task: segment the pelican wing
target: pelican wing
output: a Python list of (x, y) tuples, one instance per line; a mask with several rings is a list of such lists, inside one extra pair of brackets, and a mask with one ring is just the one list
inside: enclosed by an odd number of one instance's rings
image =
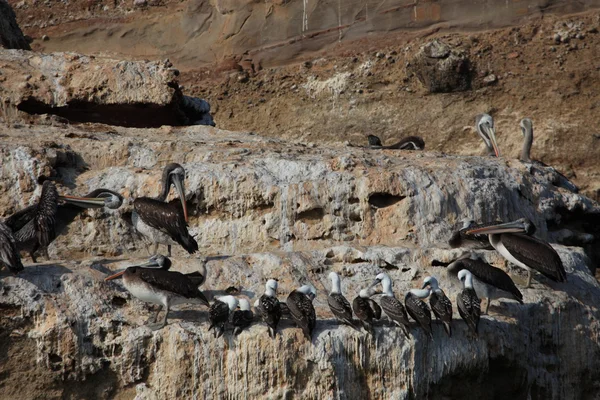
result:
[(14, 234), (15, 233), (22, 229), (24, 226), (35, 218), (36, 210), (37, 205), (33, 205), (25, 208), (21, 210), (16, 212), (7, 218), (4, 222), (11, 230)]
[(566, 281), (566, 272), (559, 255), (548, 243), (531, 236), (520, 234), (502, 234), (501, 239), (502, 243), (506, 248), (517, 260), (534, 269), (551, 279), (558, 282), (562, 282)]
[(195, 239), (189, 234), (181, 206), (178, 202), (165, 203), (154, 199), (142, 197), (135, 200), (134, 205), (135, 210), (142, 220), (148, 225), (166, 234), (183, 247), (191, 254), (198, 251), (198, 245)]
[(38, 236), (39, 242), (42, 247), (47, 247), (55, 237), (55, 224), (58, 207), (58, 193), (54, 184), (50, 181), (45, 181), (43, 185), (42, 192), (36, 208), (35, 220), (35, 225)]
[(512, 294), (516, 297), (514, 298), (522, 303), (523, 296), (509, 275), (502, 270), (480, 260), (464, 259), (459, 262), (457, 272), (461, 269), (467, 269), (480, 281)]
[(23, 270), (23, 267), (17, 245), (11, 230), (8, 226), (0, 222), (0, 264), (6, 265), (11, 271), (15, 273)]
[(136, 272), (143, 281), (158, 289), (170, 292), (189, 299), (197, 299), (209, 307), (208, 301), (204, 295), (190, 279), (180, 272), (146, 268), (136, 268)]

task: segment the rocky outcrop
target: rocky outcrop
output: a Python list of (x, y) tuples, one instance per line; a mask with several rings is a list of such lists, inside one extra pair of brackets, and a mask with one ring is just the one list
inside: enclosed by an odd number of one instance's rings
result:
[(0, 65), (5, 76), (0, 76), (0, 94), (6, 103), (24, 112), (32, 114), (55, 114), (74, 122), (100, 122), (114, 125), (148, 127), (166, 125), (214, 124), (210, 112), (210, 107), (206, 101), (184, 96), (177, 81), (178, 72), (168, 60), (160, 62), (121, 61), (71, 53), (44, 54), (13, 50), (0, 53)]
[(407, 69), (416, 76), (429, 92), (434, 93), (442, 93), (460, 91), (465, 91), (471, 89), (472, 69), (469, 59), (464, 53), (454, 50), (448, 45), (437, 39), (422, 46), (417, 54), (412, 59)]
[(7, 49), (17, 49), (30, 50), (29, 42), (28, 42), (17, 23), (15, 14), (11, 6), (4, 0), (0, 0), (0, 49), (4, 48)]
[[(136, 392), (139, 399), (188, 397), (417, 398), (464, 397), (468, 394), (481, 398), (507, 397), (541, 399), (579, 399), (598, 391), (598, 309), (600, 287), (590, 271), (592, 263), (583, 248), (555, 245), (568, 273), (568, 283), (558, 285), (538, 275), (532, 289), (523, 290), (526, 305), (504, 302), (482, 320), (480, 337), (473, 338), (455, 314), (453, 338), (448, 338), (438, 324), (431, 342), (415, 327), (408, 341), (396, 327), (380, 326), (374, 338), (337, 324), (326, 307), (327, 273), (334, 269), (343, 277), (343, 289), (350, 299), (382, 269), (391, 274), (399, 297), (429, 274), (437, 275), (452, 300), (459, 289), (442, 267), (432, 267), (458, 256), (460, 251), (447, 249), (446, 241), (460, 219), (490, 220), (528, 217), (536, 223), (540, 237), (555, 238), (563, 231), (597, 236), (598, 205), (580, 195), (564, 192), (529, 174), (519, 161), (492, 158), (445, 156), (433, 153), (308, 146), (204, 127), (141, 129), (96, 127), (95, 131), (53, 127), (9, 128), (4, 136), (1, 202), (5, 215), (35, 199), (34, 177), (43, 172), (58, 176), (61, 192), (82, 193), (99, 186), (117, 190), (129, 198), (157, 194), (161, 167), (174, 160), (185, 165), (191, 231), (200, 245), (200, 256), (190, 257), (176, 247), (173, 269), (189, 273), (205, 263), (209, 274), (203, 289), (210, 298), (233, 285), (253, 302), (263, 289), (265, 279), (278, 276), (283, 299), (296, 286), (309, 281), (320, 291), (315, 302), (319, 320), (312, 344), (305, 342), (300, 331), (285, 321), (276, 340), (268, 338), (265, 327), (258, 324), (235, 339), (214, 339), (208, 329), (206, 309), (183, 306), (173, 312), (170, 325), (155, 333), (142, 326), (151, 313), (148, 306), (130, 297), (119, 283), (103, 283), (105, 275), (146, 257), (145, 243), (134, 234), (126, 218), (132, 205), (116, 211), (88, 211), (75, 221), (68, 232), (49, 247), (53, 261), (32, 267), (27, 259), (24, 273), (13, 277), (2, 271), (0, 305), (7, 320), (0, 330), (6, 362), (0, 363), (0, 376), (8, 376), (6, 385), (0, 386), (0, 398), (31, 392), (31, 397), (112, 397)], [(478, 254), (499, 267), (504, 263), (494, 251), (482, 251)], [(31, 386), (16, 369), (35, 375), (37, 384)], [(519, 285), (525, 283), (521, 270), (509, 270)], [(48, 151), (50, 141), (60, 138), (61, 147)], [(78, 162), (63, 154), (76, 154)]]

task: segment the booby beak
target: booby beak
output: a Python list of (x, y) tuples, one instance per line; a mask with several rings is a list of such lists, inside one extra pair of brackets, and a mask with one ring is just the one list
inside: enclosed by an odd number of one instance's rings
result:
[(124, 270), (117, 273), (105, 278), (105, 281), (108, 281), (119, 278), (120, 277), (124, 274), (126, 270)]
[(188, 220), (188, 214), (186, 200), (185, 195), (184, 184), (182, 180), (176, 175), (173, 178), (173, 180), (174, 184), (180, 198), (184, 214), (184, 218), (187, 224)]
[(61, 200), (69, 204), (75, 205), (82, 208), (100, 208), (105, 206), (105, 198), (91, 198), (63, 195), (59, 196), (59, 200)]
[(526, 233), (527, 230), (523, 221), (521, 220), (506, 223), (498, 224), (480, 228), (473, 229), (466, 232), (468, 234), (490, 234), (513, 233)]
[(424, 283), (423, 287), (422, 285), (422, 289), (424, 289), (431, 284), (428, 282), (426, 283)]
[(500, 157), (500, 152), (497, 143), (495, 133), (495, 128), (491, 127), (486, 126), (488, 125), (483, 125), (483, 128), (485, 132), (490, 140), (495, 153), (495, 157)]
[(380, 283), (382, 281), (379, 279), (375, 279), (371, 284), (369, 287), (370, 288), (372, 288)]

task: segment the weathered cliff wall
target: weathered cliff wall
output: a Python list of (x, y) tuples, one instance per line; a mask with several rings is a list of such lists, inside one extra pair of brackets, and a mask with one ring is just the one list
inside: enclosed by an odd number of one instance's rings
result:
[[(147, 257), (144, 241), (135, 236), (127, 220), (130, 204), (117, 211), (84, 213), (49, 249), (53, 261), (32, 266), (16, 277), (2, 272), (0, 299), (3, 315), (0, 371), (6, 383), (0, 387), (0, 396), (95, 398), (169, 398), (436, 398), (451, 397), (559, 399), (593, 398), (598, 391), (598, 311), (595, 305), (600, 298), (600, 287), (590, 271), (595, 265), (581, 247), (556, 246), (568, 272), (568, 284), (555, 284), (541, 277), (524, 293), (526, 305), (507, 302), (491, 308), (491, 314), (482, 319), (479, 339), (471, 337), (456, 313), (453, 338), (449, 339), (437, 324), (433, 341), (428, 341), (417, 328), (412, 328), (413, 339), (405, 340), (399, 328), (379, 327), (375, 339), (335, 323), (326, 305), (327, 273), (333, 269), (342, 275), (344, 291), (350, 299), (382, 269), (391, 273), (399, 297), (429, 274), (437, 275), (452, 300), (459, 289), (442, 267), (431, 267), (433, 260), (448, 262), (460, 252), (443, 248), (455, 224), (465, 217), (481, 220), (527, 216), (536, 222), (541, 237), (572, 237), (581, 246), (597, 232), (598, 205), (580, 196), (560, 191), (530, 174), (519, 162), (502, 159), (445, 156), (436, 153), (377, 151), (358, 148), (305, 146), (207, 127), (144, 129), (98, 127), (85, 131), (73, 126), (9, 128), (1, 139), (3, 154), (1, 201), (5, 215), (35, 199), (34, 179), (42, 172), (58, 175), (61, 192), (82, 193), (99, 186), (117, 190), (129, 198), (157, 194), (161, 167), (175, 159), (186, 167), (188, 202), (193, 211), (189, 227), (201, 246), (200, 254), (191, 258), (175, 248), (174, 269), (187, 272), (206, 262), (208, 277), (204, 288), (209, 298), (235, 284), (252, 300), (263, 291), (264, 279), (279, 276), (282, 300), (296, 286), (311, 280), (319, 291), (315, 304), (320, 318), (312, 345), (305, 342), (299, 330), (284, 322), (279, 338), (271, 341), (260, 324), (234, 339), (212, 339), (205, 309), (182, 306), (172, 314), (171, 325), (155, 333), (142, 326), (151, 313), (148, 306), (130, 297), (120, 284), (102, 282), (106, 274)], [(503, 263), (495, 252), (481, 251), (483, 257), (501, 267)], [(525, 280), (520, 269), (509, 271), (520, 286)], [(61, 147), (47, 145), (60, 139)], [(63, 154), (72, 151), (78, 161)]]

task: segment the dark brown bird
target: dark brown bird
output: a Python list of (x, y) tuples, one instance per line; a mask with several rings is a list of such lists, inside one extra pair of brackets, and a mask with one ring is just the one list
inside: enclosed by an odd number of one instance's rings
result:
[(450, 300), (439, 286), (437, 279), (431, 276), (427, 276), (424, 280), (423, 288), (429, 287), (430, 291), (429, 302), (432, 310), (437, 319), (441, 320), (448, 336), (451, 337), (451, 326), (453, 317), (452, 304)]
[(430, 288), (424, 289), (412, 289), (405, 295), (405, 305), (408, 313), (420, 326), (430, 338), (433, 338), (431, 323), (431, 311), (429, 307), (422, 299), (428, 297), (430, 293)]
[(463, 289), (457, 297), (457, 304), (460, 315), (468, 326), (469, 330), (477, 336), (478, 332), (478, 325), (481, 313), (480, 304), (480, 300), (473, 288), (472, 275), (468, 270), (461, 270), (458, 274), (458, 278), (463, 284)]
[(0, 266), (4, 265), (12, 272), (16, 274), (24, 269), (16, 242), (12, 232), (8, 226), (1, 222), (0, 223)]
[(383, 146), (380, 139), (374, 135), (368, 135), (369, 144), (372, 148), (377, 149), (387, 149), (410, 150), (424, 150), (425, 146), (425, 142), (421, 137), (417, 136), (410, 136), (406, 137), (395, 143), (387, 146)]
[(353, 310), (358, 319), (361, 323), (366, 332), (372, 335), (374, 334), (373, 326), (373, 322), (380, 319), (382, 314), (381, 308), (375, 301), (370, 298), (374, 293), (372, 287), (369, 287), (360, 291), (358, 296), (353, 300)]
[(328, 275), (332, 283), (332, 288), (330, 293), (328, 296), (328, 304), (335, 317), (340, 321), (354, 328), (357, 328), (357, 324), (353, 318), (351, 305), (341, 292), (341, 283), (338, 273), (332, 272)]
[(269, 279), (266, 283), (266, 288), (265, 293), (255, 302), (255, 307), (263, 322), (267, 323), (268, 329), (268, 333), (271, 338), (275, 338), (278, 324), (282, 316), (283, 311), (282, 309), (284, 304), (280, 303), (276, 295), (278, 284), (277, 279)]
[(254, 319), (254, 315), (251, 310), (250, 303), (245, 299), (240, 299), (238, 302), (239, 310), (234, 310), (232, 318), (232, 324), (234, 328), (233, 333), (236, 336), (240, 334), (244, 329), (248, 327), (252, 324)]
[(209, 331), (214, 328), (214, 337), (217, 338), (223, 335), (226, 325), (229, 320), (230, 316), (238, 306), (238, 300), (234, 296), (228, 295), (227, 296), (217, 297), (213, 303), (209, 310), (209, 317), (210, 325), (208, 329)]
[(286, 301), (286, 303), (290, 311), (291, 316), (297, 326), (301, 328), (306, 338), (310, 341), (312, 340), (312, 334), (316, 324), (316, 313), (312, 302), (316, 296), (316, 290), (313, 285), (307, 284), (297, 289), (290, 293)]

